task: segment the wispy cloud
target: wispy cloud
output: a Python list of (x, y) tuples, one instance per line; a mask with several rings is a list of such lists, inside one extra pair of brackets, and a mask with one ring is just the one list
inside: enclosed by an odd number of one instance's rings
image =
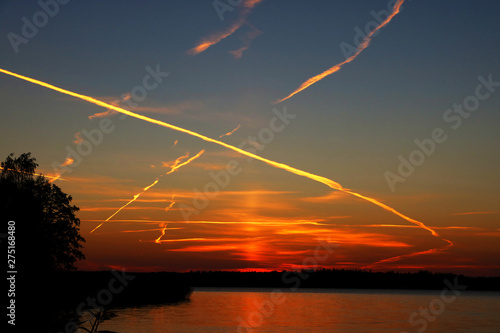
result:
[(469, 212), (453, 213), (449, 215), (473, 215), (490, 214), (494, 214), (499, 212), (493, 211), (478, 211), (476, 212)]
[(241, 40), (243, 43), (243, 47), (242, 45), (239, 49), (229, 51), (229, 53), (233, 55), (234, 57), (238, 59), (242, 57), (244, 51), (248, 49), (250, 46), (253, 40), (257, 38), (262, 32), (251, 24), (247, 22), (247, 25), (252, 28), (252, 30), (247, 32), (242, 38), (241, 36)]
[[(187, 51), (187, 54), (192, 55), (196, 55), (204, 51), (210, 47), (218, 43), (224, 39), (230, 36), (243, 26), (246, 22), (247, 17), (251, 12), (254, 7), (263, 0), (245, 0), (240, 7), (239, 17), (234, 21), (224, 30), (213, 33), (208, 36), (203, 38), (195, 47)], [(251, 41), (250, 39), (248, 43)]]

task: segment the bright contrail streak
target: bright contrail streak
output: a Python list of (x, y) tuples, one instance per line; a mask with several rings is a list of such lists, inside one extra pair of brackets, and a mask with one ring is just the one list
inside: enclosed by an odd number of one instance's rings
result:
[(157, 178), (153, 183), (143, 189), (143, 191), (135, 195), (134, 196), (131, 200), (121, 207), (114, 213), (104, 221), (92, 230), (92, 231), (89, 232), (92, 233), (99, 228), (106, 222), (110, 220), (112, 218), (122, 210), (137, 199), (142, 194), (158, 183), (159, 179)]
[[(121, 207), (113, 214), (104, 221), (99, 225), (93, 229), (90, 233), (92, 233), (106, 222), (108, 221), (121, 211), (123, 209), (136, 200), (144, 193), (154, 186), (160, 181), (158, 177), (153, 183), (143, 189), (143, 191), (135, 195), (131, 200)], [(170, 174), (174, 172), (181, 167), (189, 163), (199, 157), (204, 153), (204, 149), (197, 154), (191, 158), (184, 162), (179, 163), (190, 154), (187, 154), (176, 159), (170, 171), (166, 173), (166, 175)], [(168, 208), (169, 209), (172, 207)]]
[(231, 135), (238, 130), (241, 126), (241, 124), (238, 125), (238, 126), (231, 131), (226, 133), (219, 136), (219, 138), (221, 138), (225, 136), (229, 136)]
[(275, 167), (300, 176), (322, 183), (330, 188), (348, 193), (370, 202), (430, 232), (434, 236), (439, 238), (448, 243), (452, 243), (450, 241), (440, 237), (434, 230), (426, 226), (421, 222), (408, 217), (392, 208), (372, 198), (369, 198), (343, 187), (338, 183), (325, 177), (317, 175), (295, 168), (283, 163), (276, 162), (215, 139), (211, 138), (190, 130), (186, 129), (129, 111), (120, 107), (115, 106), (85, 95), (80, 94), (64, 89), (55, 86), (41, 81), (8, 71), (0, 68), (0, 72), (10, 75), (35, 84), (57, 91), (61, 93), (81, 99), (105, 108), (108, 108), (135, 118), (139, 119), (168, 128), (197, 137), (205, 141), (214, 143), (234, 151), (251, 158), (258, 160)]
[(202, 155), (205, 151), (206, 150), (202, 150), (194, 156), (185, 161), (181, 163), (178, 162), (180, 162), (178, 158), (178, 160), (176, 160), (176, 162), (172, 167), (170, 171), (166, 173), (166, 175), (170, 174), (174, 172), (184, 165), (188, 164)]
[(438, 233), (434, 230), (429, 227), (428, 227), (423, 223), (414, 219), (411, 218), (399, 212), (393, 208), (382, 203), (372, 198), (364, 196), (358, 193), (354, 192), (350, 190), (343, 190), (343, 192), (356, 196), (362, 199), (370, 202), (386, 210), (391, 212), (396, 215), (410, 222), (415, 224), (420, 227), (430, 232), (433, 236), (438, 237), (439, 237)]
[(185, 159), (189, 157), (189, 152), (186, 152), (186, 154), (179, 157), (173, 161), (166, 162), (162, 162), (162, 166), (164, 167), (168, 167), (172, 168), (179, 164), (180, 163)]
[(364, 50), (369, 46), (372, 38), (375, 33), (390, 22), (394, 16), (400, 12), (400, 8), (405, 0), (398, 0), (394, 5), (392, 13), (363, 39), (362, 43), (358, 46), (356, 52), (344, 61), (313, 77), (309, 79), (300, 85), (297, 89), (287, 96), (272, 103), (275, 104), (280, 103), (286, 100), (307, 88), (313, 84), (334, 73), (341, 69), (344, 65), (351, 62)]

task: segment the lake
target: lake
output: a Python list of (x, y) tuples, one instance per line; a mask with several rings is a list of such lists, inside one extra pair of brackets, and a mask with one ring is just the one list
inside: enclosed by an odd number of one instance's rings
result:
[(121, 333), (142, 332), (156, 333), (163, 332), (347, 332), (351, 333), (372, 332), (453, 332), (496, 333), (500, 332), (500, 292), (483, 292), (461, 291), (458, 296), (449, 290), (443, 296), (440, 291), (362, 290), (302, 289), (293, 292), (289, 290), (240, 288), (196, 288), (187, 302), (175, 305), (150, 306), (120, 309), (115, 312), (118, 316), (101, 324), (98, 329), (114, 331)]

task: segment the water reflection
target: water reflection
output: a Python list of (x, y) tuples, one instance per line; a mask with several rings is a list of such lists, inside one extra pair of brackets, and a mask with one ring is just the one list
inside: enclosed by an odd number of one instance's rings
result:
[[(414, 332), (420, 327), (409, 324), (409, 316), (420, 308), (427, 305), (438, 296), (440, 292), (351, 291), (313, 290), (303, 290), (295, 292), (272, 293), (272, 289), (265, 290), (245, 289), (204, 289), (195, 291), (191, 296), (191, 301), (176, 305), (151, 306), (139, 308), (121, 309), (116, 312), (119, 316), (100, 325), (100, 329), (115, 331), (120, 333), (141, 332), (297, 332), (388, 332), (399, 333), (403, 331)], [(427, 332), (489, 332), (500, 327), (500, 294), (474, 293), (470, 292), (458, 297), (456, 301), (448, 305), (445, 311), (437, 317), (435, 321), (429, 323)]]

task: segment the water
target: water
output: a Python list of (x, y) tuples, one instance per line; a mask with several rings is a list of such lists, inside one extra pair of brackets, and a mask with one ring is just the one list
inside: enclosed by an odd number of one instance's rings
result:
[[(344, 290), (307, 289), (291, 292), (272, 293), (272, 289), (218, 288), (198, 288), (191, 294), (191, 301), (176, 305), (149, 306), (116, 310), (118, 316), (101, 324), (98, 329), (114, 331), (121, 333), (142, 332), (156, 333), (163, 332), (345, 332), (353, 333), (378, 332), (449, 332), (500, 333), (500, 293), (472, 292), (463, 292), (456, 298), (449, 290), (445, 299), (441, 299), (441, 291)], [(428, 310), (427, 318), (419, 313), (419, 309)], [(411, 323), (409, 318), (415, 312)]]

